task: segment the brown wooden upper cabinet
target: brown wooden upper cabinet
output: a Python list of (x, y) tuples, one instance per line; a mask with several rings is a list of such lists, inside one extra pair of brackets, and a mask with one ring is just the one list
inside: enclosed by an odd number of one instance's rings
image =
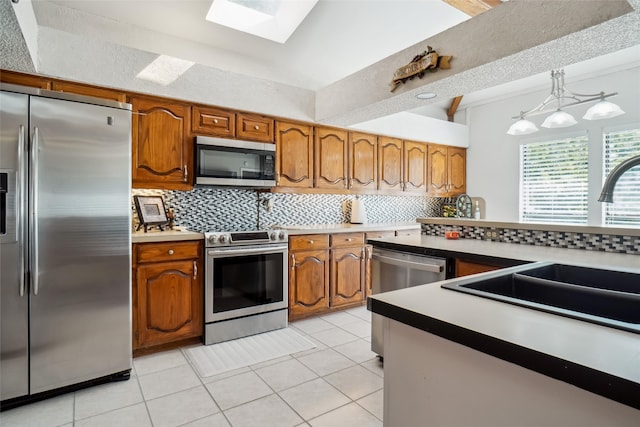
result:
[(276, 122), (276, 185), (284, 187), (309, 188), (313, 187), (313, 128), (308, 125), (284, 122)]
[(234, 112), (218, 108), (199, 106), (192, 106), (192, 120), (191, 129), (194, 134), (199, 134), (215, 136), (226, 137), (230, 138), (235, 136), (236, 116)]
[(121, 102), (126, 102), (126, 93), (104, 88), (81, 84), (76, 83), (53, 81), (52, 86), (52, 90), (57, 91), (82, 95), (89, 96)]
[(2, 70), (0, 73), (0, 81), (3, 83), (19, 85), (38, 88), (42, 89), (51, 90), (51, 80), (38, 76), (9, 71)]
[(130, 99), (133, 107), (132, 126), (132, 179), (134, 188), (154, 188), (184, 190), (192, 189), (193, 141), (190, 136), (191, 110), (188, 105), (155, 98), (135, 97)]
[(316, 188), (343, 189), (348, 189), (347, 174), (347, 160), (348, 156), (347, 131), (341, 129), (316, 127), (315, 138), (314, 175)]
[(253, 141), (270, 142), (274, 142), (274, 119), (256, 114), (252, 114), (238, 113), (236, 123), (236, 137), (239, 139), (244, 139)]
[(426, 193), (427, 187), (426, 183), (427, 171), (427, 160), (428, 148), (427, 144), (419, 142), (405, 141), (403, 153), (404, 155), (404, 190), (408, 192), (415, 192)]
[(348, 187), (355, 190), (364, 189), (376, 190), (377, 186), (377, 167), (378, 161), (377, 154), (377, 136), (373, 135), (355, 132), (349, 132), (348, 138), (349, 140), (349, 162)]
[(403, 188), (403, 140), (394, 138), (382, 136), (378, 138), (378, 190), (394, 190), (401, 191)]
[(428, 178), (429, 194), (436, 196), (444, 196), (460, 194), (466, 192), (466, 151), (464, 148), (443, 146), (439, 145), (429, 145), (429, 165)]

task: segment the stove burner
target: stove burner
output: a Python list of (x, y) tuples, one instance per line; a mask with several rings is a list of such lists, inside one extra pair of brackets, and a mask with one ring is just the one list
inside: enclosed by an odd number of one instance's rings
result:
[(260, 230), (258, 231), (228, 232), (209, 232), (205, 233), (205, 242), (207, 247), (233, 246), (244, 245), (267, 245), (281, 243), (286, 243), (288, 237), (285, 230)]

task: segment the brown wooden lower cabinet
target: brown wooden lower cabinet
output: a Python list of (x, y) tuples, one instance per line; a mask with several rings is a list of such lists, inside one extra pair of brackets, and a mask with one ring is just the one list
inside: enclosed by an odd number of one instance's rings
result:
[(325, 311), (329, 306), (329, 252), (326, 248), (321, 250), (305, 251), (291, 251), (289, 257), (289, 318), (292, 319), (305, 316), (313, 313)]
[(334, 249), (331, 250), (331, 275), (330, 298), (330, 306), (335, 307), (341, 306), (347, 304), (357, 303), (363, 301), (365, 296), (366, 258), (364, 246), (353, 247)]
[(472, 262), (467, 261), (460, 259), (456, 259), (455, 263), (455, 267), (456, 277), (460, 277), (490, 271), (496, 270), (502, 268), (502, 267)]
[(133, 249), (133, 344), (134, 354), (139, 350), (202, 336), (203, 319), (202, 243), (197, 241), (192, 242), (171, 242), (134, 244)]

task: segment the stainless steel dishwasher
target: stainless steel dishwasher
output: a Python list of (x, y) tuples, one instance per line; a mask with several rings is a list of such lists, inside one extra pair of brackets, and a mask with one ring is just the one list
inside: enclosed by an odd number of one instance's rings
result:
[[(445, 280), (446, 276), (446, 259), (423, 255), (378, 248), (374, 246), (372, 256), (372, 293), (374, 294)], [(383, 317), (372, 312), (372, 335), (371, 350), (383, 358)]]

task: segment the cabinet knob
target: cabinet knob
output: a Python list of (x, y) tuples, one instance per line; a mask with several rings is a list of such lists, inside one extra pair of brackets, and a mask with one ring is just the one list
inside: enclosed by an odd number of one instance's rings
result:
[(348, 242), (350, 242), (354, 239), (350, 238), (347, 238), (346, 241)]
[(218, 119), (215, 119), (213, 120), (214, 124), (218, 124)]
[(314, 244), (314, 240), (309, 240), (309, 244)]
[(255, 130), (259, 130), (259, 126), (257, 125), (255, 125), (254, 128)]
[(169, 255), (173, 255), (174, 254), (174, 250), (173, 249), (169, 249), (168, 252)]

